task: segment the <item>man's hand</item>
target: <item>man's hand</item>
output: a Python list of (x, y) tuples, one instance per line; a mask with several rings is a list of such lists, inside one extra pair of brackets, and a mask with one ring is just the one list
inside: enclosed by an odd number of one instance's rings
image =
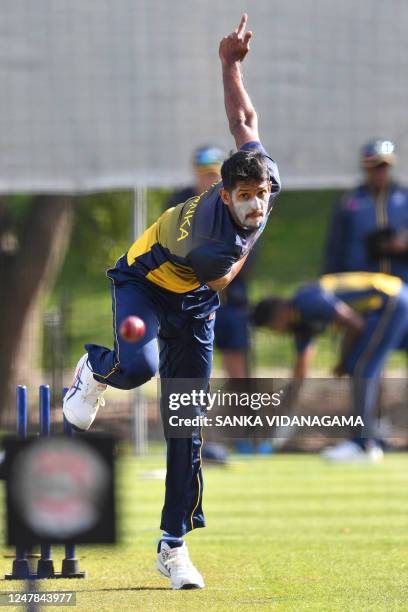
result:
[(406, 230), (398, 234), (392, 227), (385, 227), (370, 233), (366, 236), (366, 246), (370, 257), (373, 261), (377, 261), (382, 257), (406, 257), (408, 254), (408, 238)]
[(238, 149), (248, 142), (259, 141), (258, 122), (256, 111), (244, 86), (240, 69), (240, 62), (242, 62), (249, 50), (249, 44), (253, 32), (245, 32), (247, 21), (247, 14), (243, 14), (239, 26), (234, 32), (222, 39), (219, 49), (219, 54), (222, 66), (225, 108), (230, 130), (235, 140)]
[(344, 362), (343, 361), (339, 361), (333, 369), (333, 375), (336, 377), (340, 378), (346, 375), (347, 373)]
[(366, 323), (363, 317), (344, 302), (339, 299), (335, 307), (336, 313), (334, 321), (342, 328), (344, 328), (347, 332), (353, 336), (357, 336), (364, 331)]
[(384, 240), (380, 247), (382, 254), (386, 255), (397, 256), (402, 255), (406, 255), (408, 250), (408, 244), (406, 238), (396, 235), (386, 240)]
[(252, 31), (245, 32), (248, 17), (247, 14), (243, 14), (239, 26), (230, 34), (222, 39), (219, 48), (219, 55), (223, 64), (230, 64), (243, 61), (249, 50), (249, 43), (252, 37)]

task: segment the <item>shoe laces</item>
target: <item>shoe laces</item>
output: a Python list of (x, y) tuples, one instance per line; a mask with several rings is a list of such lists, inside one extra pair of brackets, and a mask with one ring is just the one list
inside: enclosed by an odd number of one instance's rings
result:
[(190, 559), (187, 550), (185, 546), (171, 549), (168, 553), (167, 559), (163, 562), (170, 572), (173, 569), (178, 570), (189, 569), (193, 566)]
[(105, 404), (105, 400), (103, 395), (108, 385), (101, 383), (96, 383), (95, 387), (94, 387), (88, 383), (83, 396), (89, 403), (95, 404), (99, 407), (103, 407)]

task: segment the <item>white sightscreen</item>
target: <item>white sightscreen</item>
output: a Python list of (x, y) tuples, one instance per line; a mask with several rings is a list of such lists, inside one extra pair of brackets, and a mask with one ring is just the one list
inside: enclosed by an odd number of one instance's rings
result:
[(279, 163), (284, 187), (338, 186), (347, 184), (357, 173), (358, 147), (368, 139), (378, 136), (396, 140), (400, 155), (399, 173), (408, 179), (407, 108), (408, 92), (408, 0), (247, 0), (51, 0), (2, 0), (0, 23), (0, 191), (73, 191), (114, 187), (174, 185), (188, 178), (190, 151), (195, 145), (215, 142), (229, 149), (234, 146), (225, 121), (218, 55), (218, 40), (238, 23), (242, 10), (247, 10), (255, 36), (251, 56), (244, 67), (245, 82), (259, 114), (262, 141)]

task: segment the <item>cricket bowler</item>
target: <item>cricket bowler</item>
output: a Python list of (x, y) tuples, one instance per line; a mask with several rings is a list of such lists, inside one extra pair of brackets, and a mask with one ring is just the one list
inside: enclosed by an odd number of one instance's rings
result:
[[(113, 349), (87, 343), (85, 353), (79, 361), (73, 382), (64, 399), (64, 415), (76, 429), (87, 430), (94, 420), (107, 386), (123, 389), (133, 389), (143, 384), (159, 372), (162, 379), (201, 379), (207, 385), (211, 371), (215, 315), (219, 303), (218, 292), (226, 287), (238, 274), (265, 227), (275, 198), (281, 188), (277, 166), (260, 143), (257, 115), (243, 84), (240, 66), (248, 52), (252, 33), (246, 31), (247, 17), (244, 13), (238, 27), (221, 41), (219, 49), (222, 70), (226, 116), (238, 150), (221, 165), (221, 180), (203, 193), (167, 210), (138, 239), (107, 273), (111, 283), (113, 319)], [(161, 520), (162, 537), (158, 544), (157, 569), (170, 580), (173, 589), (204, 588), (204, 580), (190, 560), (184, 537), (191, 530), (205, 526), (202, 504), (203, 485), (201, 459), (202, 436), (200, 429), (188, 438), (167, 439), (167, 468), (165, 497)], [(136, 315), (145, 321), (146, 332), (142, 340), (136, 344), (125, 342), (119, 333), (120, 323), (130, 315)]]

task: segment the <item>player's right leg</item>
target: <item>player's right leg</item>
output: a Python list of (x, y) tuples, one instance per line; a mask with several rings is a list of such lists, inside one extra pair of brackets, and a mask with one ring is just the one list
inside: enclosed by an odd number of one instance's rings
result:
[[(131, 389), (139, 386), (154, 376), (158, 366), (157, 338), (160, 314), (158, 306), (154, 299), (148, 283), (124, 282), (120, 280), (120, 273), (114, 270), (108, 275), (112, 282), (112, 301), (114, 344), (114, 351), (102, 346), (86, 344), (87, 353), (79, 360), (71, 386), (65, 396), (63, 407), (65, 417), (76, 429), (88, 430), (94, 420), (100, 406), (104, 403), (102, 395), (108, 385), (121, 389)], [(130, 315), (137, 315), (145, 322), (146, 332), (143, 338), (135, 343), (126, 342), (120, 337), (119, 330), (121, 322)]]
[[(164, 533), (158, 545), (157, 568), (162, 574), (169, 578), (173, 589), (204, 588), (204, 580), (200, 573), (190, 560), (188, 549), (182, 538), (191, 530), (205, 526), (202, 504), (203, 483), (202, 472), (202, 448), (203, 440), (200, 427), (176, 437), (168, 428), (169, 408), (167, 398), (174, 389), (190, 392), (194, 389), (207, 391), (212, 362), (214, 315), (210, 313), (206, 318), (196, 319), (186, 314), (172, 315), (161, 327), (159, 339), (160, 347), (160, 371), (162, 386), (161, 410), (167, 445), (167, 466), (165, 499), (160, 526)], [(191, 404), (191, 416), (199, 416), (202, 412), (200, 407)]]

